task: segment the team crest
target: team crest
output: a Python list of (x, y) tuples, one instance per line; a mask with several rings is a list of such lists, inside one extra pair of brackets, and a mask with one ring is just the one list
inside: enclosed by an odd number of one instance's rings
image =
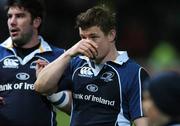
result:
[(105, 82), (109, 82), (114, 80), (112, 79), (114, 76), (114, 72), (109, 71), (109, 72), (102, 73), (104, 74), (99, 78), (105, 81)]

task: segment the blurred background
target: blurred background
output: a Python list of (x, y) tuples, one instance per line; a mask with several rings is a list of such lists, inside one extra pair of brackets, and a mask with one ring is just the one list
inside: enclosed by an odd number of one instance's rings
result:
[[(99, 4), (105, 4), (115, 11), (117, 15), (117, 31), (118, 35), (116, 44), (119, 50), (127, 50), (130, 57), (134, 58), (143, 65), (146, 65), (147, 69), (151, 72), (155, 72), (164, 69), (173, 69), (179, 67), (180, 47), (179, 43), (180, 39), (180, 0), (50, 0), (45, 0), (47, 13), (43, 28), (41, 33), (47, 41), (59, 47), (67, 49), (77, 42), (80, 38), (78, 34), (78, 29), (74, 29), (76, 16), (80, 13), (93, 6)], [(8, 36), (8, 31), (6, 23), (6, 15), (3, 9), (6, 0), (0, 0), (0, 42), (3, 42)]]
[[(51, 43), (59, 47), (67, 49), (77, 42), (80, 38), (78, 34), (78, 29), (74, 29), (76, 16), (80, 13), (93, 6), (99, 4), (105, 4), (115, 11), (117, 15), (117, 35), (118, 35), (116, 43), (119, 50), (127, 50), (130, 57), (134, 58), (139, 63), (146, 68), (149, 73), (153, 74), (160, 71), (165, 70), (175, 70), (180, 71), (180, 43), (179, 45), (180, 37), (180, 0), (45, 0), (47, 13), (43, 28), (41, 33), (46, 40)], [(0, 43), (4, 41), (8, 36), (8, 31), (6, 23), (7, 18), (5, 13), (3, 9), (5, 0), (0, 0)], [(61, 125), (66, 126), (66, 124)]]

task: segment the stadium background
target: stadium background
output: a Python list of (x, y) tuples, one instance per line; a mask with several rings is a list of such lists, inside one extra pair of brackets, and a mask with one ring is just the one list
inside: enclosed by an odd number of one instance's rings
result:
[[(151, 73), (153, 73), (168, 69), (171, 69), (180, 71), (180, 44), (178, 44), (180, 40), (180, 0), (45, 0), (47, 13), (43, 28), (41, 33), (47, 41), (59, 47), (67, 49), (80, 39), (78, 34), (78, 30), (74, 28), (75, 24), (75, 19), (78, 14), (83, 11), (93, 6), (101, 3), (106, 4), (116, 11), (117, 15), (117, 25), (118, 35), (116, 44), (119, 50), (127, 50), (130, 56), (134, 58), (142, 65)], [(0, 0), (0, 43), (4, 41), (8, 36), (8, 31), (6, 23), (6, 15), (3, 9), (6, 0)], [(58, 113), (58, 120), (60, 120), (59, 126), (68, 126), (69, 121), (69, 117), (62, 113)]]

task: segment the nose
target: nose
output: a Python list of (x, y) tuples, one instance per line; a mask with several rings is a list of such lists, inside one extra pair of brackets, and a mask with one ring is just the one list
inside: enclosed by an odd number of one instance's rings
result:
[(12, 17), (8, 19), (8, 22), (10, 26), (16, 26), (17, 24), (17, 20), (15, 16), (12, 16)]

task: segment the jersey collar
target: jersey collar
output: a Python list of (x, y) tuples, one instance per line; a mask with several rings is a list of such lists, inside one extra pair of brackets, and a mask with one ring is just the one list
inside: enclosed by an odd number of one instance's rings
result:
[[(129, 58), (128, 55), (127, 51), (118, 51), (118, 55), (119, 54), (115, 60), (113, 61), (106, 61), (109, 62), (113, 62), (117, 64), (122, 65), (122, 64), (127, 62)], [(88, 57), (84, 56), (80, 56), (80, 58), (86, 60), (88, 62), (92, 62)]]
[[(42, 37), (43, 36), (38, 36), (40, 43), (41, 41), (40, 46), (37, 52), (37, 53), (41, 53), (45, 52), (52, 51), (52, 50), (48, 43), (45, 41), (44, 40)], [(13, 45), (11, 37), (10, 37), (4, 41), (1, 45), (1, 46), (5, 48), (13, 51)]]
[(128, 51), (118, 51), (118, 55), (119, 54), (115, 60), (111, 62), (115, 62), (117, 64), (122, 65), (122, 64), (127, 62), (129, 58), (127, 52)]

